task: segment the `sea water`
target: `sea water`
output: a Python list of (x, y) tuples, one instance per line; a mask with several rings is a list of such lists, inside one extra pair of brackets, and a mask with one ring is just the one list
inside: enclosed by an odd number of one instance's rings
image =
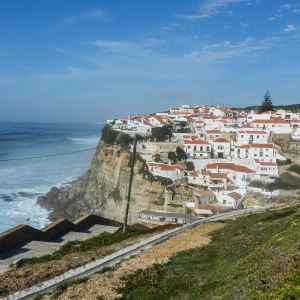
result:
[[(47, 192), (54, 186), (58, 187), (65, 186), (71, 183), (88, 170), (100, 137), (101, 130), (104, 125), (96, 124), (63, 124), (33, 123), (16, 123), (0, 122), (0, 233), (13, 227), (20, 224), (26, 224), (38, 229), (43, 227), (50, 223), (48, 218), (49, 212), (39, 206), (36, 202), (37, 197), (43, 195)], [(76, 152), (78, 153), (66, 154), (71, 152)]]

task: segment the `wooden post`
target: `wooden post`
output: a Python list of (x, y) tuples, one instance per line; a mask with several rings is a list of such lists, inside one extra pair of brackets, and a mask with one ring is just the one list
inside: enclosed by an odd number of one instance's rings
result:
[(129, 183), (128, 194), (126, 208), (123, 231), (125, 234), (126, 229), (128, 216), (130, 200), (131, 190), (132, 181), (133, 177), (134, 169), (135, 158), (136, 152), (137, 138), (135, 135), (134, 141), (133, 150), (131, 166), (131, 170)]

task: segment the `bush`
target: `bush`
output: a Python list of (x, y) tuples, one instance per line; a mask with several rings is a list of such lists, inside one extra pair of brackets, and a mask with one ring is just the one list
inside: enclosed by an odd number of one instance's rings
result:
[(296, 164), (293, 165), (288, 168), (288, 170), (296, 173), (300, 175), (300, 166)]
[(249, 185), (250, 187), (259, 188), (263, 189), (264, 187), (264, 183), (262, 181), (258, 180), (252, 180)]
[(178, 161), (184, 160), (186, 159), (186, 155), (184, 151), (181, 147), (178, 146), (176, 149), (176, 152)]
[(184, 164), (186, 164), (186, 167), (188, 171), (196, 170), (195, 169), (195, 167), (192, 161), (188, 161)]

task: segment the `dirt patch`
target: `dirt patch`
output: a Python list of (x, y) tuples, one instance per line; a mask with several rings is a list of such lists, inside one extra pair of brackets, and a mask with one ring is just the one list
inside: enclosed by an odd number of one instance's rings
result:
[[(140, 256), (121, 262), (117, 268), (102, 274), (97, 273), (91, 276), (86, 283), (79, 284), (69, 287), (64, 293), (60, 295), (58, 299), (114, 299), (118, 296), (114, 289), (121, 286), (123, 282), (122, 278), (134, 272), (139, 269), (145, 269), (155, 264), (159, 264), (166, 263), (170, 257), (174, 256), (176, 253), (198, 247), (204, 246), (210, 242), (210, 238), (208, 235), (214, 230), (224, 227), (225, 225), (221, 223), (206, 223), (195, 227), (182, 233), (170, 238), (164, 242), (160, 243), (145, 251)], [(50, 296), (44, 296), (42, 300), (50, 299)]]
[(84, 265), (88, 263), (102, 258), (110, 254), (154, 235), (158, 233), (151, 233), (153, 234), (146, 235), (136, 238), (132, 238), (117, 244), (102, 247), (96, 250), (84, 252), (72, 253), (67, 255), (60, 259), (32, 265), (26, 265), (20, 268), (13, 267), (10, 271), (0, 275), (0, 297), (3, 297), (25, 289), (60, 275), (70, 270)]

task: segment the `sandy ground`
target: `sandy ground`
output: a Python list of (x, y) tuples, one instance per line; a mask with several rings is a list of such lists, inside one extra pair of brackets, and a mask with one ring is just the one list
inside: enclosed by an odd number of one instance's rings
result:
[[(121, 279), (139, 269), (145, 269), (155, 264), (161, 264), (167, 262), (169, 258), (179, 252), (202, 246), (208, 244), (210, 240), (209, 234), (214, 230), (224, 227), (225, 225), (221, 223), (205, 223), (184, 232), (168, 239), (166, 241), (156, 245), (149, 249), (144, 251), (141, 255), (128, 260), (124, 261), (119, 264), (118, 268), (107, 272), (103, 274), (93, 274), (86, 283), (74, 285), (68, 288), (64, 293), (60, 295), (58, 299), (98, 299), (110, 299), (114, 299), (118, 297), (114, 289), (121, 286), (123, 282)], [(50, 296), (45, 296), (41, 299), (46, 300), (50, 299)]]

